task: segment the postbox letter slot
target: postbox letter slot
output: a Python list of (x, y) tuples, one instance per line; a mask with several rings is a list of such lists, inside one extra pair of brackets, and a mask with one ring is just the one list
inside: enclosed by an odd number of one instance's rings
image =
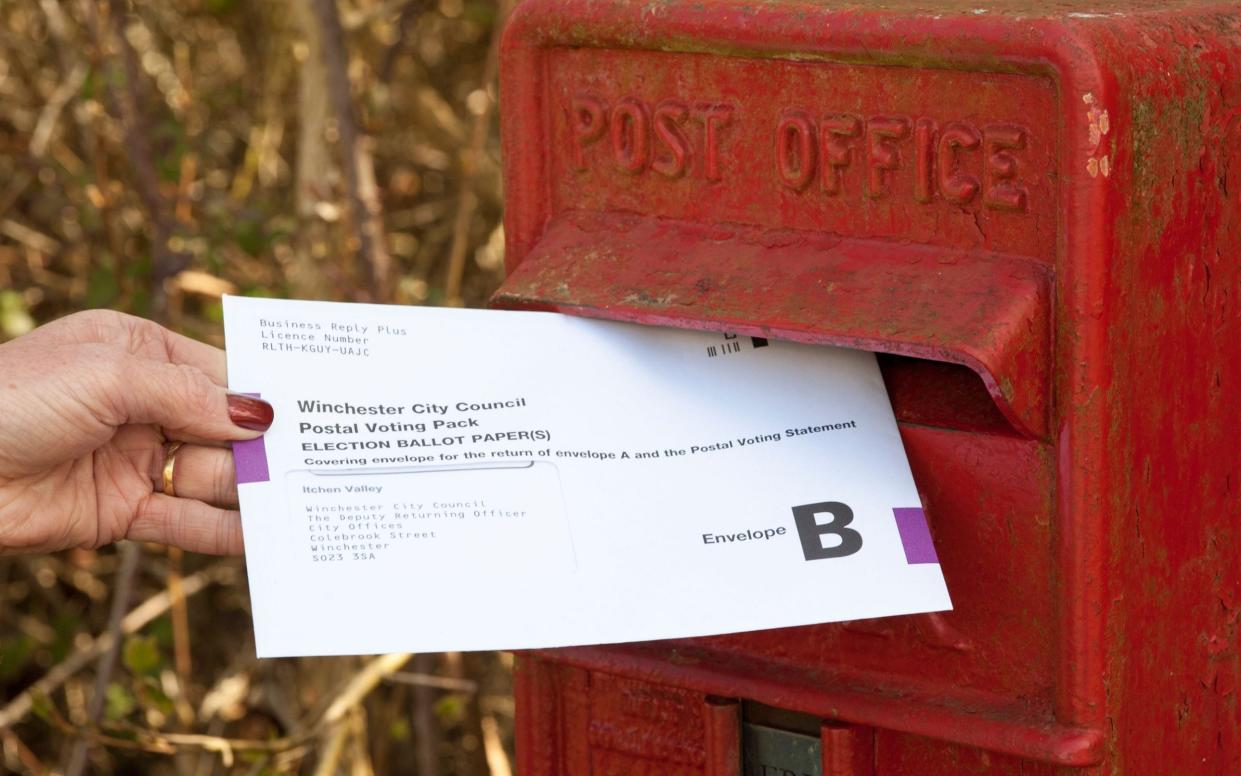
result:
[[(977, 398), (979, 382), (1009, 429), (1027, 437), (1046, 438), (1049, 422), (1051, 318), (1050, 303), (1051, 269), (1027, 259), (950, 251), (946, 249), (741, 226), (697, 224), (623, 214), (566, 212), (550, 223), (531, 252), (513, 257), (510, 275), (492, 301), (498, 307), (555, 310), (601, 318), (702, 329), (875, 351), (916, 360), (897, 370), (906, 377), (914, 372), (946, 391), (959, 384), (963, 393)], [(790, 160), (781, 172), (791, 189), (807, 184), (820, 169), (811, 122), (790, 113), (783, 134)], [(995, 430), (997, 413), (972, 401), (968, 426)], [(957, 133), (942, 150), (959, 154), (975, 144), (975, 137)], [(829, 166), (848, 162), (844, 147), (826, 147)], [(951, 194), (964, 197), (973, 182), (954, 177)], [(866, 131), (906, 132), (909, 126), (898, 122)], [(835, 139), (846, 140), (851, 128), (842, 124)], [(974, 374), (963, 381), (961, 367)], [(927, 390), (925, 383), (907, 394)]]
[(962, 365), (889, 354), (879, 354), (879, 363), (896, 418), (905, 423), (965, 431), (1008, 434), (1013, 433), (1013, 427), (1000, 411), (984, 383), (976, 372)]

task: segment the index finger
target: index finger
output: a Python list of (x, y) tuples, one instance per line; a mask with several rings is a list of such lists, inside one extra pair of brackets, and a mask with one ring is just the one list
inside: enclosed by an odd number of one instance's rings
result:
[(226, 353), (221, 349), (161, 327), (159, 328), (164, 339), (168, 360), (173, 363), (195, 367), (205, 374), (215, 383), (227, 387)]

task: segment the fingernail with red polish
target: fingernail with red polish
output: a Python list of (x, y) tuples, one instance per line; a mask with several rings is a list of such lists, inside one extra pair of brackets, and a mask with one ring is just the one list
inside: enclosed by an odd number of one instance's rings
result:
[(274, 417), (273, 407), (267, 402), (261, 399), (240, 394), (228, 394), (227, 399), (228, 408), (230, 419), (235, 425), (249, 430), (266, 431), (272, 424)]

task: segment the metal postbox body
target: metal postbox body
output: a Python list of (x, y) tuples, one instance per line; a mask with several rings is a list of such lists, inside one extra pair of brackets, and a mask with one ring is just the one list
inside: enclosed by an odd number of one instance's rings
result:
[(1197, 2), (927, 2), (835, 3), (818, 0), (527, 0), (516, 9), (501, 52), (509, 275), (494, 304), (877, 350), (955, 605), (949, 613), (666, 642), (558, 650), (521, 656), (518, 672), (518, 765), (523, 776), (856, 774), (1241, 773), (1238, 636), (1241, 619), (1241, 452), (1241, 51), (1241, 15), (1236, 4)]

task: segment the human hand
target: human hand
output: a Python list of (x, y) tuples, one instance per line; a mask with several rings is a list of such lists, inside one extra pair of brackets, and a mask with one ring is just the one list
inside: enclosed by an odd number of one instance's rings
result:
[[(173, 545), (188, 550), (221, 554), (240, 553), (242, 541), (233, 458), (226, 442), (257, 437), (273, 422), (270, 404), (226, 391), (224, 352), (174, 333), (150, 321), (110, 311), (99, 310), (73, 314), (0, 346), (0, 553), (53, 551), (73, 547), (95, 547), (125, 538)], [(172, 496), (164, 493), (165, 444), (184, 442), (176, 452)]]

